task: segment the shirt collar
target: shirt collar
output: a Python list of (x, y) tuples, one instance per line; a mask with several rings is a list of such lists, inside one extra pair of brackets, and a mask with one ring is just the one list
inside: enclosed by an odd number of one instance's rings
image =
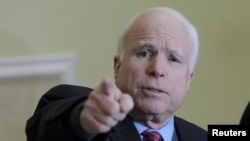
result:
[[(168, 123), (160, 129), (154, 131), (157, 131), (161, 134), (162, 138), (163, 136), (164, 141), (171, 141), (172, 139), (172, 138), (174, 131), (174, 120), (173, 116), (172, 116)], [(136, 121), (133, 121), (134, 124), (139, 134), (140, 134), (144, 131), (148, 129), (148, 127)], [(140, 136), (142, 140), (142, 135), (140, 135)], [(149, 129), (150, 132), (151, 129)], [(152, 130), (153, 131), (155, 130)]]

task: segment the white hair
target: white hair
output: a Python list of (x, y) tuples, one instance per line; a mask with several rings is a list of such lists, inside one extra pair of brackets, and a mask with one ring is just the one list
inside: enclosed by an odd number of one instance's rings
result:
[[(198, 55), (199, 51), (199, 41), (198, 34), (195, 27), (180, 13), (177, 11), (171, 8), (167, 7), (154, 7), (156, 8), (151, 8), (145, 11), (162, 11), (169, 14), (173, 16), (182, 22), (185, 27), (186, 27), (187, 31), (187, 32), (190, 36), (193, 43), (193, 46), (192, 55), (190, 59), (190, 71), (192, 72), (194, 69), (197, 62)], [(118, 41), (117, 56), (118, 54), (121, 60), (122, 60), (124, 52), (124, 48), (126, 37), (127, 32), (133, 23), (142, 13), (139, 13), (139, 14), (132, 18), (125, 26), (121, 31)]]

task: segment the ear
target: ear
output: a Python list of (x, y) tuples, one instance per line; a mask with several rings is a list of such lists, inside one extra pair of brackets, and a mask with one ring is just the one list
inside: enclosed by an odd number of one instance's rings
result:
[(117, 55), (115, 56), (114, 57), (114, 65), (113, 66), (115, 79), (117, 79), (119, 71), (119, 69), (121, 65), (121, 61), (119, 56)]
[(188, 80), (187, 85), (187, 90), (188, 92), (192, 81), (194, 77), (194, 72), (191, 72), (188, 77), (188, 78), (187, 82)]

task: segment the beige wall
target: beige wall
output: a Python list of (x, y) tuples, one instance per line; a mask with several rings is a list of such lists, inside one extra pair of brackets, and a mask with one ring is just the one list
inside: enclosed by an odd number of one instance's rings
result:
[(132, 17), (136, 13), (152, 6), (170, 6), (182, 12), (197, 27), (200, 37), (200, 58), (196, 71), (195, 78), (191, 87), (187, 101), (177, 114), (201, 126), (206, 129), (208, 124), (236, 124), (238, 123), (244, 107), (250, 99), (250, 74), (249, 76), (250, 69), (249, 60), (250, 44), (249, 40), (250, 26), (249, 10), (250, 0), (151, 0), (128, 0), (124, 1), (110, 0), (36, 0), (0, 0), (0, 58), (13, 58), (27, 56), (63, 54), (72, 53), (77, 55), (77, 81), (79, 85), (95, 87), (104, 76), (108, 76), (113, 77), (113, 56), (116, 52), (117, 36), (124, 23)]

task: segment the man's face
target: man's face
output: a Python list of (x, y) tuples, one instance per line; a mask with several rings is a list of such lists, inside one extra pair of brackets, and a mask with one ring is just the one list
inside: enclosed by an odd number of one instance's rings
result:
[(128, 93), (133, 97), (135, 104), (135, 109), (133, 110), (142, 114), (157, 115), (162, 115), (167, 116), (171, 115), (182, 105), (185, 100), (193, 74), (189, 68), (192, 49), (190, 40), (183, 26), (175, 20), (170, 19), (166, 20), (165, 18), (154, 16), (148, 17), (143, 15), (129, 30), (127, 33), (127, 38), (125, 43), (124, 56), (121, 61), (116, 55), (115, 62), (115, 73), (116, 83), (123, 93)]

